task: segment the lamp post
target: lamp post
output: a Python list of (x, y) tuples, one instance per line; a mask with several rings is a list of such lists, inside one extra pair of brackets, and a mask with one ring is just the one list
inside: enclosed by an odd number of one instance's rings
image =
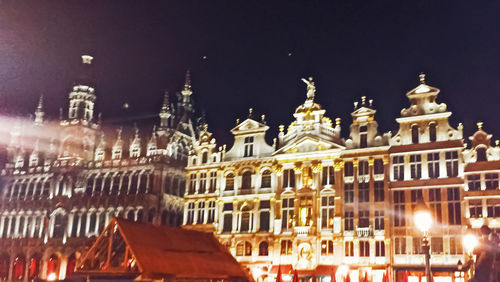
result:
[(465, 252), (466, 256), (466, 260), (465, 264), (466, 266), (470, 266), (469, 271), (470, 275), (468, 276), (473, 277), (475, 269), (474, 270), (475, 264), (473, 250), (478, 246), (479, 242), (477, 236), (475, 235), (469, 230), (463, 237), (462, 242)]
[(428, 206), (425, 203), (421, 197), (417, 202), (414, 211), (414, 221), (415, 225), (423, 234), (423, 242), (422, 247), (425, 257), (425, 266), (426, 282), (432, 282), (432, 278), (430, 264), (430, 248), (428, 235), (431, 227), (433, 223), (432, 213)]

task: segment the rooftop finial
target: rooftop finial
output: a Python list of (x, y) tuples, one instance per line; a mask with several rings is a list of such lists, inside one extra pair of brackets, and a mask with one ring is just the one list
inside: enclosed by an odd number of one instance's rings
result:
[(284, 127), (286, 126), (282, 125), (279, 125), (279, 129), (280, 133), (284, 132)]
[(139, 129), (137, 125), (137, 123), (134, 123), (135, 138), (138, 138), (139, 136)]
[(366, 103), (366, 96), (362, 96), (361, 99), (362, 106), (363, 105), (367, 104)]
[(236, 118), (236, 125), (239, 125), (240, 121), (239, 117), (237, 120)]
[(304, 78), (300, 79), (307, 85), (307, 100), (311, 101), (314, 99), (315, 95), (316, 88), (312, 77), (308, 77), (310, 78), (307, 80)]
[(82, 63), (84, 64), (88, 64), (90, 65), (92, 63), (93, 57), (89, 55), (82, 55)]
[(168, 91), (164, 91), (163, 107), (168, 107), (169, 105), (169, 95)]
[(341, 118), (336, 118), (335, 121), (337, 126), (340, 126), (341, 122)]
[(482, 130), (483, 124), (483, 122), (477, 122), (477, 126), (479, 130)]
[(191, 76), (189, 68), (186, 72), (185, 79), (184, 90), (191, 90)]
[(355, 101), (354, 104), (354, 109), (356, 110), (358, 105), (358, 101)]
[(252, 118), (253, 112), (253, 108), (249, 108), (249, 113), (248, 118)]
[(265, 114), (262, 114), (261, 117), (262, 123), (266, 123), (265, 118)]
[(421, 84), (425, 84), (425, 73), (422, 73), (419, 75), (419, 79)]

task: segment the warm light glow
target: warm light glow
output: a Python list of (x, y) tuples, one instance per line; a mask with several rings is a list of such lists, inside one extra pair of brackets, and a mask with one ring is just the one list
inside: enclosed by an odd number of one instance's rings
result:
[(261, 268), (259, 267), (257, 267), (252, 269), (252, 273), (255, 280), (256, 280), (262, 276), (263, 272)]
[(472, 254), (473, 250), (477, 247), (478, 243), (478, 241), (477, 237), (473, 234), (471, 234), (469, 233), (464, 236), (462, 241), (464, 248), (468, 254)]
[(338, 268), (337, 273), (342, 277), (346, 277), (349, 271), (349, 267), (346, 265), (340, 265)]
[(57, 278), (55, 273), (54, 272), (50, 273), (47, 277), (47, 280), (50, 281), (55, 281), (56, 279)]
[(432, 215), (429, 211), (425, 210), (421, 210), (414, 213), (414, 222), (416, 226), (421, 232), (426, 233), (429, 231), (432, 225), (433, 221)]

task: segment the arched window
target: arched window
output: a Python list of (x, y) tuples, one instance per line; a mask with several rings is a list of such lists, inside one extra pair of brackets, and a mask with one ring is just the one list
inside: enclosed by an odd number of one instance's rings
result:
[(142, 209), (139, 209), (137, 213), (137, 222), (141, 222), (140, 223), (143, 221), (144, 213)]
[(6, 281), (9, 275), (10, 258), (8, 254), (6, 253), (2, 253), (4, 254), (0, 255), (0, 279), (3, 279), (1, 280)]
[(101, 193), (102, 189), (103, 180), (103, 176), (102, 174), (98, 174), (96, 177), (95, 181), (95, 185), (94, 194), (96, 194)]
[(135, 221), (135, 215), (134, 210), (129, 210), (127, 214), (127, 219), (133, 221)]
[(59, 258), (56, 254), (52, 254), (49, 258), (48, 262), (47, 263), (47, 270), (46, 274), (47, 280), (55, 280), (58, 278), (59, 274)]
[(111, 195), (115, 195), (119, 194), (120, 187), (120, 183), (122, 172), (119, 172), (114, 175), (113, 180), (112, 187), (110, 193)]
[(244, 206), (241, 211), (241, 219), (240, 232), (249, 232), (251, 228), (251, 212), (249, 207), (248, 206)]
[(431, 142), (435, 142), (437, 140), (436, 129), (436, 123), (433, 123), (429, 124), (429, 139)]
[(22, 280), (24, 276), (24, 272), (26, 264), (26, 261), (23, 255), (18, 255), (15, 260), (14, 262), (13, 269), (13, 278), (16, 280)]
[(169, 219), (169, 214), (167, 210), (163, 210), (161, 216), (161, 224), (165, 226), (168, 225)]
[(367, 127), (365, 124), (364, 126), (360, 126), (359, 130), (360, 132), (360, 148), (366, 148), (368, 146), (367, 141)]
[(252, 175), (250, 171), (245, 171), (242, 176), (242, 184), (241, 189), (250, 189), (252, 184)]
[(76, 263), (76, 259), (75, 252), (68, 257), (66, 272), (66, 278), (68, 278), (68, 276), (73, 274), (75, 271)]
[(242, 242), (239, 242), (236, 247), (236, 256), (251, 256), (252, 252), (252, 247), (250, 243), (246, 241)]
[(261, 178), (261, 188), (270, 188), (271, 186), (271, 171), (269, 170), (267, 170), (263, 172)]
[(51, 184), (49, 178), (46, 178), (43, 185), (43, 189), (42, 196), (48, 197), (50, 192), (50, 188)]
[(100, 212), (98, 216), (98, 229), (97, 233), (99, 234), (104, 230), (106, 223), (106, 214), (104, 212)]
[(95, 232), (96, 228), (97, 220), (97, 216), (95, 212), (93, 212), (90, 214), (89, 227), (89, 233), (92, 234)]
[(412, 125), (411, 130), (412, 143), (414, 144), (418, 144), (419, 142), (419, 129), (417, 125)]
[(24, 216), (20, 216), (19, 221), (18, 229), (16, 233), (19, 234), (20, 237), (24, 237), (25, 218)]
[(142, 173), (140, 178), (139, 191), (140, 194), (145, 194), (149, 189), (150, 184), (148, 183), (149, 177), (151, 174), (151, 172), (147, 171), (146, 171)]
[(259, 244), (259, 256), (268, 256), (269, 252), (268, 254), (268, 242), (264, 241)]
[(86, 235), (87, 216), (87, 213), (82, 213), (80, 216), (80, 234), (79, 232), (80, 237), (85, 237)]
[(77, 237), (78, 225), (78, 221), (79, 217), (77, 213), (73, 213), (73, 217), (71, 229), (71, 233), (70, 236), (73, 237)]
[(154, 208), (151, 208), (148, 213), (148, 221), (149, 223), (153, 223), (154, 218), (156, 214), (156, 212)]
[(234, 175), (233, 173), (229, 173), (226, 177), (225, 190), (228, 191), (234, 190)]
[(27, 198), (32, 198), (34, 194), (35, 189), (36, 179), (33, 179), (29, 182), (28, 187), (27, 194)]
[(123, 177), (121, 186), (120, 190), (120, 194), (129, 194), (129, 188), (130, 176), (130, 172), (126, 172)]
[(204, 153), (203, 151), (202, 158), (202, 164), (203, 164), (207, 163), (208, 159), (208, 153), (206, 150)]
[(40, 255), (38, 254), (36, 254), (32, 256), (29, 262), (29, 266), (28, 273), (29, 280), (33, 280), (33, 279), (38, 277), (40, 268)]
[(111, 188), (111, 180), (112, 178), (110, 173), (109, 173), (104, 176), (103, 190), (103, 194), (105, 195), (109, 195)]
[(164, 188), (163, 190), (165, 194), (171, 194), (171, 181), (172, 181), (170, 176), (166, 176), (164, 182)]
[(139, 176), (139, 172), (137, 171), (132, 174), (129, 192), (129, 194), (137, 194), (138, 184)]
[(487, 161), (487, 159), (486, 148), (484, 147), (478, 147), (477, 149), (476, 147), (477, 159), (476, 161)]
[(34, 196), (37, 196), (42, 195), (43, 191), (42, 185), (43, 187), (43, 181), (42, 179), (38, 179), (36, 183), (35, 191), (34, 192)]
[(174, 195), (183, 196), (183, 194), (180, 194), (180, 181), (178, 176), (176, 176), (173, 178), (172, 185), (172, 194)]
[(19, 192), (19, 197), (17, 198), (21, 199), (24, 199), (26, 195), (27, 185), (27, 180), (25, 180), (21, 182)]
[(63, 238), (65, 231), (67, 216), (60, 213), (54, 216), (54, 222), (53, 237), (56, 238)]

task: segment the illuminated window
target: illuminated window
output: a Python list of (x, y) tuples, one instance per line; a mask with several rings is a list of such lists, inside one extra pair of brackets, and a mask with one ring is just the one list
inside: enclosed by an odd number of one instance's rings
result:
[(349, 231), (355, 230), (354, 229), (354, 212), (352, 211), (345, 211), (344, 215), (344, 230)]
[(252, 136), (248, 137), (245, 137), (244, 142), (244, 157), (248, 157), (253, 156), (253, 147), (254, 137)]
[(292, 187), (296, 186), (295, 185), (295, 174), (293, 169), (285, 169), (283, 173), (283, 188)]
[(483, 212), (482, 211), (482, 201), (480, 200), (470, 200), (469, 203), (469, 208), (470, 218), (478, 218), (482, 217)]
[(404, 156), (397, 156), (393, 157), (393, 176), (394, 180), (404, 180)]
[(395, 237), (394, 244), (395, 255), (396, 254), (406, 254), (406, 238), (404, 237)]
[(334, 167), (332, 166), (326, 166), (324, 167), (323, 168), (322, 181), (322, 185), (334, 185), (335, 183), (334, 171)]
[(359, 253), (360, 257), (369, 257), (370, 255), (370, 248), (369, 241), (359, 241), (359, 248), (360, 246)]
[(333, 196), (324, 196), (322, 197), (321, 198), (321, 213), (322, 229), (333, 229), (333, 223), (335, 211), (335, 197)]
[(384, 221), (384, 211), (382, 210), (380, 211), (375, 211), (375, 230), (384, 230), (385, 226)]
[(446, 163), (447, 171), (447, 176), (450, 177), (454, 177), (458, 176), (458, 152), (456, 151), (445, 152)]
[(293, 227), (294, 206), (294, 199), (292, 198), (286, 198), (282, 199), (282, 230), (286, 230)]
[(369, 173), (369, 166), (368, 161), (364, 160), (363, 161), (359, 161), (358, 166), (358, 174), (361, 175), (368, 175)]
[(270, 188), (271, 186), (271, 171), (269, 170), (267, 170), (263, 172), (261, 178), (261, 188)]
[(333, 255), (334, 253), (333, 241), (331, 240), (324, 240), (322, 241), (321, 242), (321, 255), (325, 256), (329, 255)]
[(251, 256), (252, 254), (252, 247), (250, 243), (246, 241), (242, 242), (239, 242), (236, 246), (236, 256)]
[(405, 196), (404, 191), (395, 191), (394, 194), (394, 213), (395, 211), (394, 218), (394, 226), (398, 227), (399, 226), (405, 226)]
[(385, 255), (385, 245), (384, 241), (377, 241), (375, 242), (376, 248), (376, 256), (379, 257), (384, 257)]
[(442, 221), (442, 217), (441, 198), (441, 189), (439, 188), (432, 188), (430, 189), (429, 190), (429, 206), (433, 213), (433, 218), (439, 223), (443, 222)]
[(346, 257), (350, 257), (354, 256), (354, 246), (353, 241), (346, 241), (345, 244), (345, 255)]
[(209, 180), (210, 184), (209, 191), (211, 193), (215, 192), (217, 184), (217, 173), (216, 171), (212, 171), (211, 173), (210, 171), (210, 176)]
[(200, 183), (198, 191), (199, 194), (201, 194), (205, 193), (207, 184), (207, 174), (206, 172), (202, 172), (201, 174), (200, 172)]
[(228, 191), (234, 190), (234, 174), (230, 173), (226, 176), (225, 190)]
[(410, 175), (412, 179), (420, 179), (421, 177), (421, 155), (410, 155)]
[(429, 178), (438, 178), (440, 174), (439, 167), (439, 153), (437, 152), (435, 153), (428, 153), (427, 158), (428, 170)]
[(460, 191), (459, 188), (447, 188), (448, 204), (448, 211), (449, 219), (448, 223), (451, 225), (460, 225), (461, 223)]
[(281, 245), (280, 254), (283, 255), (291, 255), (292, 253), (292, 241), (290, 240), (283, 240), (281, 241)]
[(264, 241), (259, 244), (259, 256), (268, 256), (269, 252), (268, 251), (268, 242)]

